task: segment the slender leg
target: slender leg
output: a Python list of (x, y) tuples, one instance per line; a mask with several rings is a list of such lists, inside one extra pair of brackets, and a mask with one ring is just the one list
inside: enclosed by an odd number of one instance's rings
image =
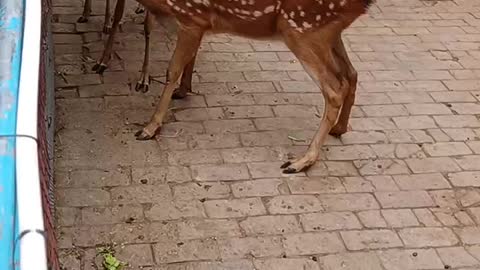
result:
[(91, 0), (85, 0), (84, 5), (84, 7), (82, 15), (76, 22), (83, 23), (87, 22), (90, 16), (91, 12)]
[(340, 136), (348, 131), (348, 123), (352, 107), (354, 103), (358, 77), (357, 73), (351, 62), (345, 49), (345, 47), (341, 38), (340, 37), (334, 49), (334, 53), (337, 54), (341, 61), (343, 61), (345, 66), (347, 67), (347, 74), (350, 88), (343, 104), (338, 121), (329, 133), (333, 136)]
[(150, 79), (149, 66), (150, 44), (150, 36), (153, 25), (153, 17), (149, 11), (147, 11), (145, 15), (144, 23), (145, 47), (144, 58), (141, 75), (139, 80), (136, 85), (135, 89), (136, 91), (140, 91), (144, 93), (148, 91), (149, 87)]
[(193, 58), (196, 54), (200, 45), (204, 33), (204, 29), (193, 27), (187, 28), (180, 24), (178, 31), (178, 37), (176, 47), (168, 68), (169, 72), (168, 79), (162, 94), (160, 100), (157, 104), (156, 110), (147, 126), (135, 134), (138, 140), (146, 140), (154, 137), (155, 134), (162, 124), (162, 122), (168, 110), (168, 107), (173, 93), (185, 67)]
[(192, 78), (194, 69), (196, 54), (186, 66), (182, 75), (180, 86), (174, 91), (172, 98), (175, 99), (182, 99), (186, 97), (188, 93), (188, 92), (192, 92)]
[(97, 63), (91, 70), (98, 72), (96, 73), (102, 74), (106, 69), (111, 58), (112, 51), (115, 35), (118, 29), (118, 27), (123, 15), (125, 4), (125, 0), (118, 0), (116, 5), (114, 14), (114, 18), (111, 31), (108, 38), (106, 45), (101, 58)]
[(140, 14), (144, 12), (145, 10), (141, 4), (139, 2), (135, 10), (136, 15), (137, 14)]
[(110, 4), (110, 0), (106, 0), (105, 13), (104, 22), (103, 33), (107, 34), (110, 32), (111, 28), (111, 17)]
[(318, 80), (321, 85), (323, 95), (325, 99), (325, 106), (319, 129), (317, 130), (307, 151), (303, 157), (287, 162), (281, 166), (284, 173), (296, 173), (305, 170), (315, 163), (319, 157), (320, 151), (326, 139), (328, 134), (336, 122), (347, 91), (348, 82), (340, 64), (333, 51), (333, 42), (330, 42), (327, 34), (321, 33), (316, 36), (327, 36), (323, 41), (310, 36), (303, 37), (299, 34), (285, 35), (285, 41), (292, 51), (298, 58), (306, 68), (306, 70), (312, 73)]

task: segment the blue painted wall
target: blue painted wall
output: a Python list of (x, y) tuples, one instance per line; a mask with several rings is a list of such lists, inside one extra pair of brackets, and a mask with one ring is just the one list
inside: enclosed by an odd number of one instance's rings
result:
[(18, 234), (16, 224), (15, 170), (15, 138), (17, 110), (17, 103), (20, 69), (23, 27), (23, 10), (24, 4), (23, 0), (0, 0), (0, 109), (0, 269), (5, 270), (17, 269), (18, 246), (13, 245)]

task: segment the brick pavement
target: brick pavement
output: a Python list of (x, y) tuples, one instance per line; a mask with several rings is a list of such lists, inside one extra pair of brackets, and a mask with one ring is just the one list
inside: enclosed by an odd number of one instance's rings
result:
[[(281, 162), (304, 151), (318, 124), (323, 102), (320, 92), (282, 43), (249, 40), (220, 34), (206, 38), (196, 64), (194, 95), (173, 103), (169, 119), (158, 141), (137, 142), (132, 134), (151, 116), (155, 97), (163, 86), (154, 82), (148, 94), (139, 94), (132, 90), (139, 75), (143, 50), (142, 15), (132, 15), (135, 3), (131, 0), (115, 48), (116, 54), (109, 70), (102, 76), (92, 73), (91, 66), (102, 50), (102, 0), (94, 3), (94, 16), (88, 24), (74, 23), (81, 12), (82, 0), (54, 0), (54, 28), (57, 108), (56, 167), (58, 234), (61, 258), (66, 269), (97, 270), (96, 247), (114, 243), (118, 258), (130, 264), (132, 269), (183, 270), (280, 270), (284, 269), (337, 270), (480, 269), (480, 3), (475, 0), (438, 1), (400, 0), (382, 0), (344, 34), (351, 58), (360, 75), (358, 94), (351, 120), (352, 130), (340, 139), (329, 138), (318, 163), (306, 173), (293, 176), (281, 175)], [(174, 42), (174, 27), (156, 27), (153, 37), (152, 70), (162, 80)]]

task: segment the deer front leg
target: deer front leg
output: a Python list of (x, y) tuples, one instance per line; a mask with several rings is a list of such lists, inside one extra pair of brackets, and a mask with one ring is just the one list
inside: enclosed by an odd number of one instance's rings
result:
[(82, 14), (82, 16), (76, 21), (79, 23), (83, 23), (87, 22), (90, 16), (91, 12), (91, 0), (85, 0), (84, 4), (84, 8)]
[(110, 0), (106, 0), (105, 12), (104, 23), (103, 32), (104, 34), (108, 34), (110, 32), (111, 28), (111, 17), (110, 4)]
[(105, 48), (101, 57), (93, 67), (92, 70), (101, 75), (108, 67), (108, 63), (111, 59), (113, 44), (116, 32), (117, 32), (119, 24), (123, 16), (124, 9), (125, 5), (125, 0), (118, 0), (116, 5), (114, 14), (114, 18), (111, 30), (107, 40)]
[(189, 63), (188, 63), (183, 72), (180, 85), (174, 92), (172, 98), (175, 99), (182, 99), (186, 97), (189, 92), (192, 92), (192, 80), (195, 62), (196, 54)]
[(138, 3), (136, 8), (135, 11), (136, 14), (140, 14), (144, 12), (145, 10), (143, 6), (139, 3)]
[(144, 24), (145, 45), (144, 58), (140, 78), (135, 87), (135, 90), (144, 93), (148, 91), (149, 87), (150, 79), (151, 81), (149, 70), (150, 40), (150, 36), (153, 25), (153, 17), (148, 10), (145, 15)]
[(145, 140), (153, 138), (160, 127), (168, 109), (173, 93), (185, 67), (193, 58), (196, 54), (200, 45), (204, 32), (202, 28), (192, 27), (188, 28), (182, 25), (179, 26), (177, 44), (172, 58), (169, 65), (169, 76), (159, 102), (157, 103), (156, 110), (148, 124), (141, 130), (136, 133), (137, 140)]

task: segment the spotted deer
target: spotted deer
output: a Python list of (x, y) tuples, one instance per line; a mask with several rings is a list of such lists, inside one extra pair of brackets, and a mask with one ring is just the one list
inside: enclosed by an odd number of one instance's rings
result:
[(357, 73), (350, 61), (340, 34), (365, 12), (375, 0), (179, 0), (137, 0), (150, 12), (157, 16), (173, 16), (178, 24), (177, 43), (168, 68), (167, 81), (155, 111), (147, 125), (135, 134), (138, 140), (152, 139), (161, 127), (173, 94), (179, 79), (195, 58), (203, 37), (208, 32), (233, 34), (256, 39), (281, 39), (301, 62), (307, 72), (314, 78), (321, 88), (325, 101), (324, 112), (320, 122), (320, 126), (313, 138), (306, 153), (301, 157), (284, 163), (281, 167), (284, 173), (296, 173), (307, 169), (317, 161), (322, 146), (328, 134), (339, 136), (347, 132), (350, 113), (354, 103), (357, 81)]

